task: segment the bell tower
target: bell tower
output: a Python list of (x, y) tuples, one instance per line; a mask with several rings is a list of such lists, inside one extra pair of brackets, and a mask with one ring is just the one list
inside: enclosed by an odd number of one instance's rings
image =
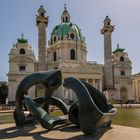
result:
[(38, 61), (39, 65), (38, 66), (38, 70), (41, 71), (46, 70), (46, 28), (48, 24), (48, 16), (45, 16), (46, 11), (45, 10), (43, 7), (44, 6), (40, 6), (39, 10), (38, 11), (38, 15), (36, 17), (36, 24), (38, 28)]
[(129, 101), (133, 101), (134, 99), (134, 95), (132, 87), (132, 63), (127, 52), (126, 53), (125, 49), (120, 47), (118, 43), (117, 46), (117, 47), (113, 52), (113, 57), (114, 73), (114, 83), (116, 90), (117, 88), (117, 93), (114, 99), (115, 99), (122, 102), (123, 103), (125, 103)]
[(114, 26), (112, 25), (111, 24), (111, 20), (107, 15), (104, 21), (104, 25), (102, 29), (101, 30), (101, 34), (105, 35), (104, 36), (104, 75), (105, 79), (104, 88), (106, 89), (110, 89), (114, 88), (113, 79), (113, 75), (112, 60), (112, 46), (111, 39), (111, 35), (114, 30)]

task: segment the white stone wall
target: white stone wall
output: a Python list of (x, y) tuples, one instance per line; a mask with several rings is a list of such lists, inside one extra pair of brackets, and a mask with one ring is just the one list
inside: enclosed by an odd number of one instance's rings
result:
[(76, 45), (76, 41), (70, 40), (71, 41), (67, 41), (63, 40), (65, 41), (58, 41), (54, 44), (53, 45), (49, 45), (48, 49), (47, 50), (47, 59), (48, 63), (53, 63), (54, 59), (53, 61), (53, 55), (55, 51), (57, 55), (57, 59), (55, 60), (60, 61), (58, 60), (62, 61), (66, 61), (70, 60), (73, 61), (75, 60), (71, 60), (70, 57), (70, 50), (73, 49), (75, 50), (76, 57), (79, 57), (74, 61), (79, 62), (83, 63), (86, 62), (87, 58), (87, 52), (86, 48), (85, 43), (77, 42), (77, 43)]
[[(22, 80), (24, 78), (28, 75), (32, 73), (33, 71), (34, 73), (35, 67), (35, 59), (33, 51), (31, 47), (32, 46), (30, 46), (26, 43), (17, 43), (15, 47), (14, 45), (9, 54), (9, 67), (8, 78), (9, 82), (8, 89), (8, 96), (9, 102), (14, 102), (15, 100), (16, 91), (19, 84)], [(29, 91), (29, 95), (32, 95), (30, 96), (35, 97), (35, 87), (32, 87)], [(21, 65), (25, 66), (25, 71), (21, 71), (19, 70), (19, 66), (23, 66)], [(20, 50), (21, 48), (25, 49), (25, 54), (20, 54)]]
[(8, 88), (8, 101), (11, 101), (9, 102), (13, 101), (12, 102), (15, 101), (16, 90), (18, 85), (19, 84), (15, 81), (9, 81)]
[[(115, 87), (117, 90), (117, 95), (115, 96), (115, 100), (121, 100), (122, 96), (121, 98), (121, 88), (125, 88), (127, 92), (127, 100), (134, 100), (134, 96), (132, 86), (132, 78), (131, 80), (132, 73), (132, 69), (131, 62), (129, 58), (127, 53), (122, 51), (118, 51), (114, 53), (113, 54), (113, 59), (114, 77)], [(122, 57), (123, 55), (124, 61), (120, 61), (120, 57)], [(125, 73), (125, 75), (121, 75), (121, 71), (124, 71)]]

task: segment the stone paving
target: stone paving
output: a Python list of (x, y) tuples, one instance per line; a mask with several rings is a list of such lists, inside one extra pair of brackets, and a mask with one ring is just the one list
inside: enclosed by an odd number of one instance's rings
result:
[(16, 127), (14, 123), (10, 123), (12, 124), (4, 124), (0, 125), (0, 139), (7, 140), (7, 139), (14, 140), (37, 140), (86, 140), (109, 140), (140, 140), (140, 129), (136, 128), (122, 126), (116, 125), (112, 125), (112, 127), (104, 129), (100, 129), (96, 134), (89, 136), (84, 135), (79, 128), (74, 127), (76, 126), (70, 125), (62, 125), (55, 128), (51, 131), (48, 131), (40, 126), (40, 124), (30, 124), (23, 127)]

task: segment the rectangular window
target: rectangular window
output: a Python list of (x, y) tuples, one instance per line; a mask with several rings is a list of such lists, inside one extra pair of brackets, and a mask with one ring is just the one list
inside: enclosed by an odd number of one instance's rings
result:
[(22, 71), (20, 72), (25, 71), (26, 71), (26, 67), (23, 65), (21, 66), (19, 66), (19, 71)]
[(123, 76), (125, 75), (125, 71), (121, 71), (120, 73), (122, 77)]

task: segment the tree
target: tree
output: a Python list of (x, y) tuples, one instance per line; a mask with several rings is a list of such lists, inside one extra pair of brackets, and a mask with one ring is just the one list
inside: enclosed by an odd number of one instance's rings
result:
[(8, 96), (8, 87), (7, 83), (0, 83), (0, 104), (5, 104), (7, 96)]

